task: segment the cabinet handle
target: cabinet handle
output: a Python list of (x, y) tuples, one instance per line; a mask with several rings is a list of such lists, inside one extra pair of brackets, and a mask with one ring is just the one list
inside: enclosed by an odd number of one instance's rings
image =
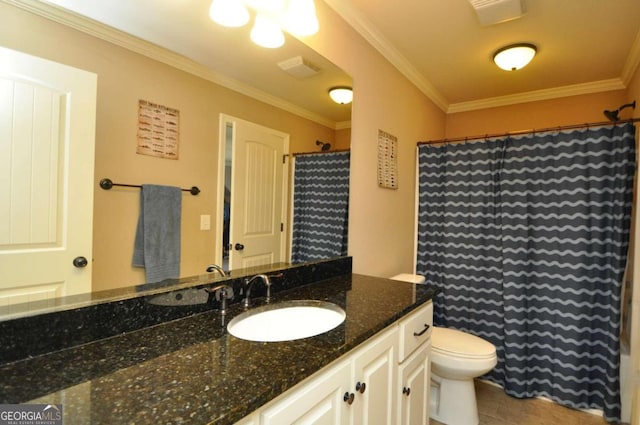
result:
[(360, 392), (362, 394), (364, 393), (366, 389), (366, 385), (365, 383), (357, 382), (356, 386), (355, 387), (356, 391)]
[(429, 325), (425, 323), (424, 325), (424, 329), (422, 331), (418, 332), (414, 332), (413, 335), (417, 337), (420, 336), (422, 336), (430, 327)]
[(344, 396), (343, 397), (344, 402), (345, 402), (350, 405), (354, 402), (354, 397), (355, 397), (354, 393), (345, 392)]
[(410, 388), (408, 387), (403, 387), (402, 393), (406, 395), (407, 396), (411, 395), (410, 394)]

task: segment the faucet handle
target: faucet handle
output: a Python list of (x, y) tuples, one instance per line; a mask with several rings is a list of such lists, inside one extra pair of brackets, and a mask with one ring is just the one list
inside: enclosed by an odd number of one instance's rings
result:
[(215, 294), (218, 290), (220, 295), (221, 309), (221, 315), (225, 315), (227, 308), (227, 300), (229, 297), (229, 295), (233, 293), (233, 289), (229, 285), (225, 284), (221, 284), (211, 288), (205, 288), (205, 291), (211, 294)]

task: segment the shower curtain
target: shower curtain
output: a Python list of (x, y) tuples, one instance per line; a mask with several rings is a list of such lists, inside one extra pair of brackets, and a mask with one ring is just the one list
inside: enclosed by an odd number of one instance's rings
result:
[(619, 378), (620, 294), (627, 253), (635, 160), (634, 125), (629, 124), (535, 134), (469, 143), (419, 147), (419, 230), (417, 272), (442, 290), (434, 300), (434, 321), (436, 325), (456, 328), (485, 338), (497, 346), (498, 366), (485, 377), (502, 385), (508, 394), (521, 398), (543, 396), (570, 407), (603, 409), (606, 420), (620, 421)]
[(349, 186), (350, 152), (328, 152), (296, 156), (294, 163), (294, 182), (292, 252), (291, 263), (298, 263), (330, 258), (347, 255), (348, 206)]

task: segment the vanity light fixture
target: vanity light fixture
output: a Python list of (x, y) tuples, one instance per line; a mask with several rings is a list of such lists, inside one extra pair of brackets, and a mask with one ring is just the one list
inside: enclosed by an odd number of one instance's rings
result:
[(332, 87), (329, 91), (329, 95), (333, 101), (339, 104), (347, 104), (352, 102), (353, 96), (352, 88), (345, 86), (338, 86), (336, 87)]
[(232, 27), (239, 27), (248, 23), (251, 17), (251, 12), (255, 12), (255, 20), (250, 36), (253, 42), (261, 46), (269, 48), (276, 48), (284, 45), (284, 37), (283, 30), (297, 36), (308, 36), (316, 33), (319, 28), (318, 20), (316, 14), (314, 0), (213, 0), (210, 7), (209, 13), (212, 20), (220, 25)]
[(493, 59), (497, 66), (506, 71), (514, 71), (522, 68), (531, 62), (537, 51), (537, 49), (535, 45), (528, 43), (519, 43), (503, 47), (494, 53)]
[(285, 41), (283, 32), (276, 22), (275, 22), (270, 18), (261, 14), (257, 14), (255, 18), (255, 22), (250, 34), (250, 37), (253, 42), (260, 46), (268, 48), (277, 48), (283, 46)]
[(250, 17), (249, 12), (242, 2), (235, 0), (213, 0), (209, 10), (210, 18), (215, 22), (223, 26), (232, 27), (240, 27), (245, 25), (249, 21)]

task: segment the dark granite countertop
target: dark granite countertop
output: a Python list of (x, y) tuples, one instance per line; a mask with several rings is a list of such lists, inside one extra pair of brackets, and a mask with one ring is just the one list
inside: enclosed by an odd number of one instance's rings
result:
[[(310, 299), (329, 301), (341, 306), (346, 312), (346, 321), (331, 331), (314, 337), (286, 342), (263, 343), (239, 340), (225, 331), (226, 322), (244, 310), (239, 304), (232, 304), (225, 318), (216, 310), (200, 313), (77, 346), (0, 365), (0, 403), (42, 403), (63, 405), (65, 424), (181, 424), (232, 424), (363, 342), (434, 296), (435, 288), (367, 276), (347, 274), (276, 293), (271, 303), (285, 300)], [(254, 300), (253, 306), (259, 306), (264, 298)]]

